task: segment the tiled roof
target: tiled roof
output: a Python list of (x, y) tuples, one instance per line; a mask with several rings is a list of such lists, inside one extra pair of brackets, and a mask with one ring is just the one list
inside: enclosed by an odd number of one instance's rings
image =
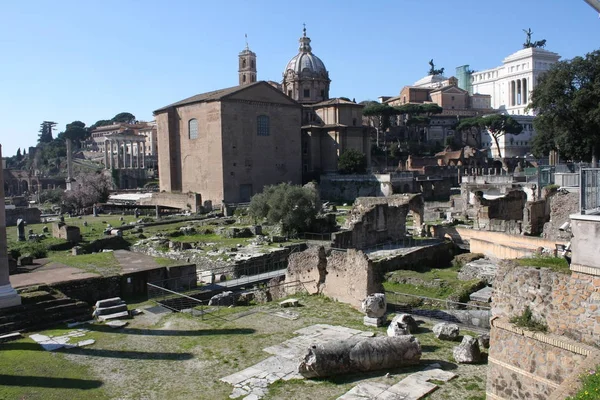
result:
[(171, 104), (167, 106), (161, 108), (154, 111), (156, 113), (163, 111), (169, 108), (179, 106), (196, 103), (202, 102), (219, 101), (225, 97), (252, 86), (260, 84), (265, 84), (265, 82), (260, 81), (249, 84), (243, 85), (217, 90), (196, 95)]

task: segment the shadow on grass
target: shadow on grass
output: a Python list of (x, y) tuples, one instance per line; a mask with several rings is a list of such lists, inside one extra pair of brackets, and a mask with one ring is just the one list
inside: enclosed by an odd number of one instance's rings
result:
[(422, 352), (433, 352), (439, 349), (440, 347), (441, 346), (433, 345), (421, 345)]
[(90, 324), (85, 327), (91, 331), (110, 333), (116, 333), (136, 335), (159, 336), (192, 336), (225, 335), (244, 335), (256, 333), (255, 329), (245, 328), (208, 329), (194, 330), (172, 330), (150, 329), (124, 328), (115, 329), (105, 325), (100, 325)]
[[(148, 352), (115, 350), (111, 350), (88, 348), (62, 348), (53, 352), (66, 353), (76, 355), (82, 355), (94, 357), (131, 359), (148, 360), (188, 360), (194, 357), (192, 353), (177, 353), (155, 352)], [(15, 342), (5, 343), (0, 346), (0, 351), (45, 351), (42, 346), (36, 343)]]
[(93, 389), (98, 388), (103, 385), (103, 381), (66, 378), (38, 377), (40, 376), (17, 376), (0, 374), (0, 386), (40, 387), (53, 388), (86, 389)]

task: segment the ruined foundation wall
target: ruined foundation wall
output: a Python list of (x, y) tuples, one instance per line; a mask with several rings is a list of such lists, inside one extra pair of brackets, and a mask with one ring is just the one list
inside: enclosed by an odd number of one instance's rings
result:
[[(500, 265), (496, 276), (493, 298), (491, 341), (487, 386), (488, 398), (507, 399), (538, 398), (542, 400), (556, 397), (552, 395), (567, 378), (572, 379), (574, 374), (580, 373), (578, 368), (587, 357), (598, 357), (597, 347), (600, 343), (600, 296), (596, 290), (600, 285), (600, 277), (574, 272), (567, 274), (560, 273), (544, 268), (539, 269), (518, 266), (511, 262), (505, 262)], [(521, 315), (527, 305), (532, 312), (533, 319), (547, 324), (547, 333), (534, 332), (514, 326), (509, 321), (511, 317)]]
[(325, 295), (337, 301), (349, 304), (355, 308), (360, 309), (362, 300), (371, 294), (384, 291), (380, 282), (377, 278), (373, 264), (363, 252), (351, 249), (346, 252), (340, 252), (334, 251), (327, 258), (327, 273), (322, 292)]
[(520, 400), (528, 398), (542, 400), (549, 399), (553, 392), (557, 390), (562, 382), (569, 377), (588, 356), (589, 350), (555, 336), (525, 331), (509, 323), (493, 321), (490, 333), (490, 352), (488, 358), (488, 371), (486, 389), (488, 399)]
[(299, 290), (304, 289), (310, 294), (317, 294), (321, 292), (321, 287), (325, 280), (327, 263), (327, 260), (324, 248), (321, 246), (309, 248), (305, 251), (298, 253), (291, 254), (289, 258), (285, 276), (285, 282), (290, 283), (296, 281), (301, 282), (302, 285), (291, 287), (289, 293), (292, 294)]

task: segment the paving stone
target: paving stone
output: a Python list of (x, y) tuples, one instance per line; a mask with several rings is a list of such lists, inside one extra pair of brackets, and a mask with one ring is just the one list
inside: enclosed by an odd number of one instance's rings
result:
[(365, 382), (359, 384), (343, 395), (337, 398), (338, 400), (371, 399), (377, 398), (381, 394), (386, 391), (389, 386), (385, 384), (374, 382)]
[(128, 323), (127, 321), (119, 320), (112, 320), (114, 321), (109, 321), (104, 324), (114, 329), (121, 328), (127, 325)]
[(88, 340), (84, 340), (77, 343), (77, 347), (82, 347), (94, 344), (95, 342), (95, 340), (93, 339), (86, 339)]

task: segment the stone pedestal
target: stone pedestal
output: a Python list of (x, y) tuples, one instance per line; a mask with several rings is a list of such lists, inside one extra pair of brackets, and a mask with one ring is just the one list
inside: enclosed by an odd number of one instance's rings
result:
[[(5, 308), (20, 305), (21, 303), (21, 298), (12, 287), (9, 280), (9, 267), (7, 250), (7, 246), (5, 206), (5, 200), (3, 174), (2, 164), (0, 162), (0, 308)], [(0, 146), (0, 161), (1, 159), (1, 144)]]
[(17, 292), (12, 287), (9, 283), (0, 287), (0, 309), (10, 307), (17, 306), (21, 304), (21, 299)]

